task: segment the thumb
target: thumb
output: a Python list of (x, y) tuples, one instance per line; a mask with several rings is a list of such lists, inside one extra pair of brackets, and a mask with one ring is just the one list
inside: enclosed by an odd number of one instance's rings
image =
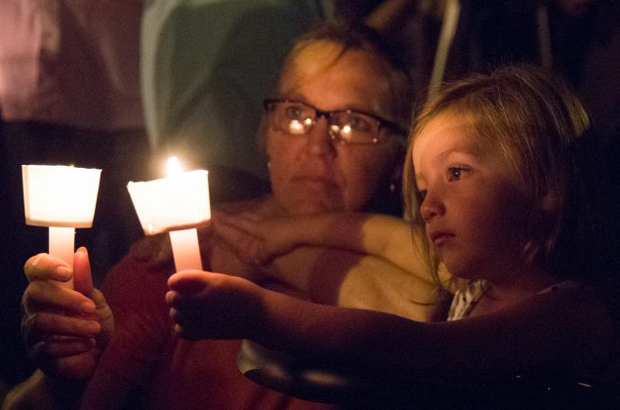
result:
[(91, 270), (88, 253), (86, 247), (80, 247), (74, 255), (74, 266), (73, 270), (74, 288), (77, 291), (90, 298), (92, 297), (93, 289)]
[(205, 289), (207, 286), (206, 278), (208, 278), (207, 274), (203, 271), (188, 270), (175, 273), (168, 279), (168, 285), (170, 289), (181, 293), (197, 293)]

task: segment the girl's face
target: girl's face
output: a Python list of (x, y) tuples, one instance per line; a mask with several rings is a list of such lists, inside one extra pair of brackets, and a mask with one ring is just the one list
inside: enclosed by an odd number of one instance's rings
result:
[(413, 162), (416, 173), (415, 182), (421, 197), (420, 212), (431, 245), (453, 275), (470, 279), (496, 279), (498, 274), (506, 274), (509, 270), (521, 268), (522, 229), (525, 205), (525, 197), (514, 171), (497, 149), (485, 142), (475, 134), (469, 116), (442, 114), (431, 120), (419, 133), (413, 145)]

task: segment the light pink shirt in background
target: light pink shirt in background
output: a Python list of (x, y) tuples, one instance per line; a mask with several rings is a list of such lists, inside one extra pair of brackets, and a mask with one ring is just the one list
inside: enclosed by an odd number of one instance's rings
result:
[(142, 1), (136, 0), (0, 0), (0, 107), (4, 121), (43, 121), (96, 130), (116, 130), (143, 126), (139, 76), (139, 41)]

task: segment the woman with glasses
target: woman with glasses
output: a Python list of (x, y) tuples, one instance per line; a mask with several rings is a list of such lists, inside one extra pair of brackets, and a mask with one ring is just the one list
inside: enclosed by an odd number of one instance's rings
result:
[[(238, 372), (235, 363), (239, 341), (186, 341), (174, 337), (166, 306), (167, 278), (174, 272), (169, 248), (158, 244), (162, 241), (144, 240), (107, 275), (103, 294), (87, 284), (90, 272), (86, 250), (77, 251), (72, 273), (59, 260), (45, 254), (31, 258), (24, 269), (30, 282), (23, 299), (24, 311), (23, 328), (28, 351), (43, 371), (38, 371), (15, 396), (25, 401), (32, 392), (48, 393), (47, 401), (71, 406), (81, 402), (84, 408), (120, 408), (127, 406), (149, 408), (306, 408), (323, 406), (294, 399), (251, 383)], [(403, 157), (405, 132), (409, 127), (412, 96), (408, 77), (374, 32), (366, 29), (331, 25), (319, 27), (299, 39), (288, 56), (272, 98), (266, 101), (261, 141), (267, 154), (272, 193), (254, 200), (222, 206), (228, 215), (250, 211), (259, 216), (292, 216), (334, 211), (400, 212), (398, 189)], [(200, 233), (204, 268), (233, 273), (264, 285), (319, 302), (379, 309), (419, 320), (429, 320), (439, 301), (432, 281), (424, 282), (375, 258), (343, 251), (304, 247), (278, 258), (261, 271), (240, 261), (209, 229)], [(73, 274), (78, 293), (58, 286), (53, 280), (65, 281)], [(341, 297), (348, 292), (356, 295), (355, 301)], [(410, 300), (426, 301), (418, 306)]]

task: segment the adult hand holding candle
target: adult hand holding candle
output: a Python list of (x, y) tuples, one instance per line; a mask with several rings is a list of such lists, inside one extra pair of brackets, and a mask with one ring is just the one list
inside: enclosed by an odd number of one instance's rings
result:
[[(22, 165), (22, 173), (25, 215), (27, 225), (49, 227), (49, 253), (62, 259), (72, 267), (73, 263), (75, 228), (88, 228), (92, 226), (100, 180), (101, 170), (80, 168), (68, 166)], [(72, 280), (66, 283), (68, 287), (73, 287)]]
[(195, 228), (203, 226), (210, 220), (211, 216), (208, 181), (208, 172), (204, 170), (198, 170), (187, 172), (181, 172), (180, 165), (176, 157), (171, 157), (168, 162), (168, 177), (145, 182), (129, 182), (128, 189), (145, 234), (152, 235), (164, 232), (169, 232), (171, 241), (176, 270), (196, 269), (202, 270), (197, 232)]

